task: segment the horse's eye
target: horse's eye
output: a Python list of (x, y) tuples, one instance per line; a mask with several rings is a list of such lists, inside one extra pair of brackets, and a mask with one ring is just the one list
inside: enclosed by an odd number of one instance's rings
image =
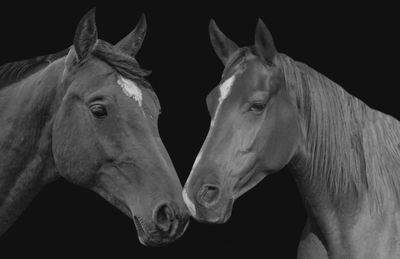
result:
[(106, 107), (100, 104), (95, 104), (90, 106), (90, 109), (92, 113), (96, 118), (100, 118), (101, 119), (106, 117), (107, 116), (107, 112)]
[(254, 103), (250, 106), (249, 111), (256, 112), (261, 112), (265, 109), (266, 105), (265, 103)]

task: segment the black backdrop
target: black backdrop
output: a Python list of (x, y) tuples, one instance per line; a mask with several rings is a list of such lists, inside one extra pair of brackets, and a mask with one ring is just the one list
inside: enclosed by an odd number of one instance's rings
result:
[[(114, 44), (133, 29), (142, 12), (146, 13), (148, 22), (148, 32), (141, 50), (137, 57), (142, 67), (153, 71), (149, 79), (160, 99), (163, 112), (159, 121), (161, 136), (183, 184), (186, 180), (194, 160), (208, 131), (209, 119), (205, 103), (206, 94), (218, 83), (223, 67), (211, 48), (208, 35), (208, 21), (213, 17), (223, 32), (240, 46), (253, 44), (255, 25), (258, 17), (262, 18), (273, 34), (278, 50), (316, 69), (374, 108), (400, 118), (397, 99), (397, 70), (399, 22), (392, 12), (393, 6), (376, 5), (350, 6), (346, 4), (294, 5), (287, 3), (273, 4), (263, 1), (259, 3), (223, 4), (180, 4), (140, 3), (136, 0), (128, 4), (112, 2), (102, 4), (67, 4), (54, 1), (53, 5), (27, 4), (2, 5), (0, 19), (1, 36), (0, 45), (0, 64), (59, 51), (71, 45), (77, 23), (85, 12), (97, 5), (97, 24), (100, 38)], [(138, 242), (132, 221), (95, 194), (60, 180), (44, 188), (14, 225), (0, 239), (0, 258), (14, 258), (20, 256), (68, 255), (77, 257), (82, 254), (95, 257), (113, 254), (115, 259), (124, 255), (135, 257), (138, 253), (149, 258), (163, 256), (170, 258), (197, 255), (209, 257), (222, 253), (228, 257), (244, 252), (251, 257), (257, 253), (263, 253), (269, 258), (295, 258), (297, 245), (306, 217), (296, 186), (288, 171), (284, 170), (264, 180), (235, 202), (232, 218), (225, 225), (212, 225), (200, 224), (192, 220), (185, 234), (173, 244), (160, 248), (146, 248)]]

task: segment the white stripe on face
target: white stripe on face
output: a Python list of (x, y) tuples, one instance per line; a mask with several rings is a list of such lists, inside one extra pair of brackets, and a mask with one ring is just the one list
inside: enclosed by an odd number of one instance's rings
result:
[(231, 88), (235, 80), (235, 75), (233, 75), (222, 83), (219, 87), (220, 93), (220, 95), (218, 99), (218, 104), (214, 117), (211, 122), (211, 129), (213, 126), (214, 122), (216, 119), (217, 118), (219, 109), (223, 102), (231, 92)]
[(121, 76), (119, 76), (117, 82), (118, 84), (122, 89), (125, 95), (137, 101), (140, 107), (142, 108), (142, 103), (143, 97), (141, 89), (138, 87), (136, 83), (131, 80), (125, 78)]
[(186, 183), (189, 183), (193, 174), (193, 169), (196, 167), (202, 156), (202, 149), (201, 149), (196, 158), (194, 163), (192, 167), (192, 169), (186, 181)]
[[(220, 94), (218, 101), (218, 105), (212, 121), (211, 122), (210, 130), (209, 131), (205, 141), (199, 153), (196, 158), (191, 171), (187, 180), (186, 179), (186, 183), (189, 183), (196, 167), (198, 163), (201, 159), (203, 151), (203, 149), (207, 144), (213, 125), (214, 122), (218, 115), (218, 112), (223, 102), (231, 92), (231, 88), (235, 80), (235, 75), (232, 76), (226, 80), (219, 86)], [(187, 192), (185, 187), (182, 194), (186, 205), (188, 208), (194, 218), (196, 214), (196, 210), (195, 206), (188, 196)]]
[(235, 75), (232, 76), (226, 80), (219, 86), (220, 94), (218, 101), (219, 102), (213, 119), (211, 122), (211, 125), (207, 136), (205, 142), (204, 142), (200, 151), (198, 154), (192, 167), (192, 169), (186, 182), (190, 182), (191, 177), (193, 173), (193, 172), (201, 158), (202, 157), (203, 149), (207, 144), (213, 125), (214, 122), (218, 114), (219, 109), (222, 103), (227, 97), (229, 94), (231, 90), (231, 86), (233, 85), (235, 79)]
[(196, 210), (195, 206), (191, 200), (189, 198), (187, 194), (186, 189), (183, 189), (182, 195), (183, 197), (183, 199), (185, 203), (189, 210), (190, 214), (194, 217), (196, 216)]
[(200, 150), (199, 154), (198, 154), (192, 167), (192, 169), (196, 167), (202, 156), (202, 150)]

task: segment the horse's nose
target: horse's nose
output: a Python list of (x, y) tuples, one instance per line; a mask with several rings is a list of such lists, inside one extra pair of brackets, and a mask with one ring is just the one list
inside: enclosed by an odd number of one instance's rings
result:
[(179, 220), (175, 212), (174, 207), (167, 203), (163, 203), (161, 204), (155, 208), (153, 215), (153, 219), (155, 224), (160, 231), (169, 236), (174, 236), (178, 227), (179, 223)]
[(197, 195), (197, 201), (202, 205), (207, 208), (215, 204), (219, 200), (220, 194), (220, 189), (218, 186), (210, 184), (204, 184), (200, 189)]

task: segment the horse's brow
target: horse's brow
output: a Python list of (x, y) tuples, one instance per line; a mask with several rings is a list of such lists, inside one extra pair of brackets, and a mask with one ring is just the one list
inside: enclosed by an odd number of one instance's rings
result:
[(137, 84), (137, 83), (132, 80), (125, 78), (121, 76), (118, 76), (117, 83), (122, 89), (125, 95), (137, 101), (138, 102), (140, 107), (142, 107), (142, 103), (143, 97), (142, 91), (138, 85)]
[(217, 107), (213, 118), (211, 122), (211, 127), (213, 127), (214, 123), (215, 120), (218, 115), (218, 112), (223, 102), (227, 97), (229, 94), (231, 90), (231, 88), (235, 80), (236, 76), (236, 74), (233, 74), (232, 76), (225, 80), (218, 86), (219, 94)]

